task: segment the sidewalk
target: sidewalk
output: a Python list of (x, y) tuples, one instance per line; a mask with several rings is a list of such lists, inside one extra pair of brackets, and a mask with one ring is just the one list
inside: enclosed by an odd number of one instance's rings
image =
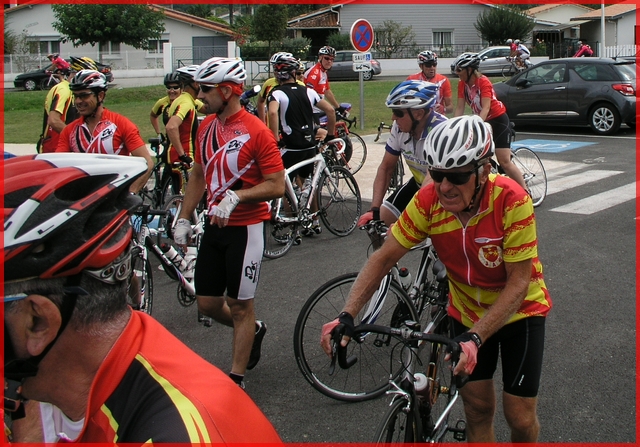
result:
[[(362, 168), (355, 175), (361, 194), (362, 200), (366, 202), (371, 202), (372, 196), (373, 182), (379, 165), (384, 154), (384, 147), (387, 135), (383, 134), (377, 143), (372, 142), (376, 135), (363, 135), (362, 137), (366, 144), (367, 148), (367, 154), (365, 162)], [(16, 155), (31, 155), (36, 153), (35, 144), (4, 144), (4, 151)], [(405, 167), (407, 173), (408, 171)]]

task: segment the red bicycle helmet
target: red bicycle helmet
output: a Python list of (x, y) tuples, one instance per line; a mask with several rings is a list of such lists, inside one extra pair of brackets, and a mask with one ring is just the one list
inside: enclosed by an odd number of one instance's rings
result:
[[(129, 246), (132, 234), (128, 213), (141, 203), (141, 199), (129, 192), (130, 185), (147, 170), (146, 161), (139, 157), (125, 157), (112, 155), (90, 154), (51, 153), (17, 157), (5, 161), (4, 182), (4, 282), (27, 280), (38, 277), (43, 279), (72, 276), (84, 270), (98, 270), (108, 266)], [(108, 280), (107, 268), (102, 272), (104, 280)]]

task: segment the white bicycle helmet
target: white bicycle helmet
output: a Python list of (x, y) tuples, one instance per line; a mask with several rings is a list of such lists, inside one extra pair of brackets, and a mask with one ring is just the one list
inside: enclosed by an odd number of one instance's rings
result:
[(439, 124), (428, 134), (423, 147), (423, 155), (427, 165), (431, 168), (446, 170), (470, 165), (477, 166), (484, 160), (492, 156), (494, 152), (494, 145), (491, 126), (476, 115), (465, 115), (447, 120)]
[(293, 57), (293, 55), (291, 53), (287, 52), (278, 52), (274, 54), (273, 54), (271, 58), (270, 59), (270, 63), (273, 64), (275, 63), (278, 58), (283, 57)]
[(513, 41), (512, 39), (507, 39), (506, 42), (506, 44), (510, 44), (514, 42)]
[(461, 55), (455, 60), (453, 64), (456, 70), (459, 69), (463, 69), (467, 68), (478, 69), (481, 61), (479, 55), (476, 53), (471, 53), (469, 54), (465, 54)]
[(318, 54), (320, 56), (327, 55), (325, 56), (335, 57), (336, 55), (336, 51), (333, 47), (329, 46), (324, 46), (319, 49)]
[(436, 53), (435, 53), (431, 51), (427, 50), (419, 53), (417, 60), (418, 64), (420, 65), (427, 62), (432, 62), (437, 63), (438, 58)]
[(188, 82), (192, 81), (200, 66), (198, 65), (187, 65), (189, 66), (185, 66), (179, 67), (176, 71), (180, 79), (184, 81)]
[(435, 107), (439, 85), (424, 81), (413, 81), (404, 81), (392, 89), (386, 100), (386, 107), (394, 109), (423, 109)]
[(515, 45), (516, 43), (516, 45), (520, 44), (520, 40), (516, 39), (514, 42)]
[(202, 63), (195, 76), (195, 81), (204, 84), (219, 84), (225, 82), (229, 82), (239, 84), (243, 84), (247, 77), (243, 62), (239, 59), (233, 59), (218, 57), (213, 57)]

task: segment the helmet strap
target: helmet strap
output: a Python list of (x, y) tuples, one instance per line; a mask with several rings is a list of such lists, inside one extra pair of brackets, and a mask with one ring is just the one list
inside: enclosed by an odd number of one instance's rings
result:
[(409, 138), (403, 143), (406, 144), (413, 138), (413, 135), (419, 123), (419, 120), (416, 120), (411, 111), (411, 109), (407, 109), (407, 112), (412, 121), (412, 124), (411, 129), (409, 132)]
[(478, 172), (480, 168), (481, 167), (476, 165), (476, 169), (475, 184), (474, 192), (469, 204), (466, 208), (461, 211), (465, 212), (469, 212), (473, 206), (480, 190), (482, 185), (480, 184), (479, 179), (479, 174)]

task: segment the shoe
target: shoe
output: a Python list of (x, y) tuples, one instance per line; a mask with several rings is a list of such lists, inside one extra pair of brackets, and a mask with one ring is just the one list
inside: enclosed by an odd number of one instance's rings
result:
[(267, 326), (264, 322), (260, 320), (256, 320), (256, 324), (257, 328), (254, 339), (248, 363), (246, 367), (247, 371), (253, 369), (258, 363), (260, 359), (261, 355), (261, 348), (262, 342), (267, 330)]
[(322, 232), (322, 228), (319, 223), (314, 223), (311, 228), (312, 231), (316, 234), (321, 234)]
[(300, 233), (296, 233), (293, 240), (293, 244), (296, 245), (300, 245), (301, 243), (302, 237), (301, 239)]

